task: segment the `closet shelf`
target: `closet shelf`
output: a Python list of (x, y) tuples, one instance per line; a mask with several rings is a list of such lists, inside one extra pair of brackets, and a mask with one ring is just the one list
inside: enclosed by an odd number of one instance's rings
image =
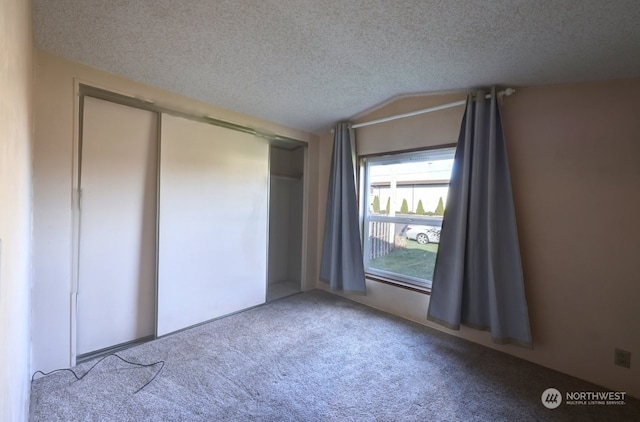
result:
[(293, 174), (273, 173), (271, 173), (271, 177), (282, 179), (295, 180), (301, 180), (303, 175), (301, 174), (303, 173)]

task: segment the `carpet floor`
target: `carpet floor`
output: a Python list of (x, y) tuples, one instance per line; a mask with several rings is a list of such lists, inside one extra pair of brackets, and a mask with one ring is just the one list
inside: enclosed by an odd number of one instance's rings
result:
[[(624, 405), (561, 405), (552, 411), (541, 404), (541, 393), (552, 386), (563, 393), (578, 391), (606, 391), (600, 387), (487, 348), (396, 317), (319, 290), (315, 290), (286, 298), (119, 352), (127, 360), (147, 364), (162, 360), (166, 363), (158, 376), (140, 391), (135, 392), (152, 378), (160, 366), (134, 367), (112, 356), (107, 358), (78, 382), (70, 372), (58, 372), (32, 382), (30, 421), (394, 421), (512, 421), (516, 420), (583, 421), (640, 421), (640, 401), (627, 397)], [(96, 360), (81, 364), (74, 369), (81, 376)]]

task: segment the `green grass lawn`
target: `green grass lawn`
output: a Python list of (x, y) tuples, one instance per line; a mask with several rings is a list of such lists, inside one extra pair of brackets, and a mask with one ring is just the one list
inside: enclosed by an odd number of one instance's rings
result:
[(388, 255), (371, 260), (370, 266), (377, 269), (393, 272), (400, 274), (423, 279), (432, 280), (436, 256), (438, 248), (438, 244), (430, 244), (422, 245), (412, 240), (407, 240), (406, 248), (397, 248)]

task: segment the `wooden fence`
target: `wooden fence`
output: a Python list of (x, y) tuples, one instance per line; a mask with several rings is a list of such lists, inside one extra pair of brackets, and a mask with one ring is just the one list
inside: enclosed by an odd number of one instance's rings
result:
[(369, 228), (370, 253), (369, 259), (375, 259), (387, 255), (395, 249), (394, 240), (395, 236), (394, 229), (394, 223), (387, 222), (371, 221)]

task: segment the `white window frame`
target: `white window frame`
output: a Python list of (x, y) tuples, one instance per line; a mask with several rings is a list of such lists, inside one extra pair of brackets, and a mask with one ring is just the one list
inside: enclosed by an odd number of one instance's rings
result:
[[(360, 212), (364, 267), (366, 275), (397, 285), (421, 289), (429, 292), (431, 288), (431, 280), (423, 279), (375, 268), (370, 267), (370, 244), (369, 237), (370, 223), (376, 221), (403, 224), (424, 225), (426, 217), (419, 217), (372, 215), (368, 212), (371, 201), (369, 185), (370, 185), (370, 166), (377, 164), (393, 164), (406, 163), (412, 161), (433, 161), (441, 159), (453, 158), (455, 153), (455, 146), (443, 146), (439, 147), (416, 151), (388, 153), (383, 155), (367, 156), (360, 157)], [(450, 180), (446, 184), (436, 180), (428, 185), (435, 187), (449, 186)], [(381, 208), (386, 204), (380, 204)]]

